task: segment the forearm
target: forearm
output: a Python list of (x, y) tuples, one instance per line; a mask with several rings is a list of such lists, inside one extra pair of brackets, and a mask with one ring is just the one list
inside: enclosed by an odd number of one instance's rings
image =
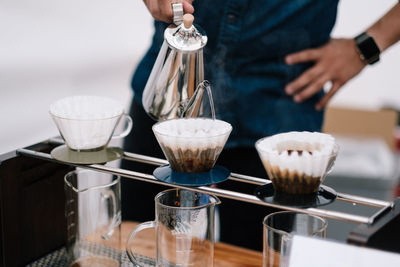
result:
[(397, 3), (393, 8), (389, 10), (386, 14), (370, 27), (368, 28), (366, 32), (373, 37), (381, 51), (383, 51), (395, 43), (400, 40), (400, 3)]

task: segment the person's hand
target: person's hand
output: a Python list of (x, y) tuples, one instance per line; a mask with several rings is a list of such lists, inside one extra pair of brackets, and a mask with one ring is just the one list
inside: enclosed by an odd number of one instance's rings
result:
[(313, 61), (315, 64), (299, 76), (298, 78), (286, 85), (285, 90), (287, 94), (292, 95), (295, 102), (301, 102), (309, 98), (323, 89), (324, 84), (330, 81), (332, 85), (331, 88), (315, 106), (317, 110), (323, 109), (327, 103), (338, 90), (349, 80), (359, 73), (367, 64), (360, 58), (354, 39), (331, 39), (327, 44), (315, 49), (309, 49), (287, 55), (285, 60), (288, 65)]
[[(172, 7), (171, 5), (172, 1), (170, 0), (143, 0), (147, 8), (155, 20), (162, 21), (169, 23), (171, 23), (173, 18)], [(184, 13), (184, 14), (188, 13), (193, 14), (194, 10), (194, 9), (192, 5), (193, 0), (183, 0), (182, 2)]]

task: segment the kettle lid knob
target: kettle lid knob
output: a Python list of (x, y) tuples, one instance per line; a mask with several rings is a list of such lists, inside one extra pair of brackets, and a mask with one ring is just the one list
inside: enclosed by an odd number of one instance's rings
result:
[(184, 26), (187, 30), (188, 29), (192, 26), (194, 20), (194, 16), (191, 14), (186, 14), (183, 16), (183, 20)]

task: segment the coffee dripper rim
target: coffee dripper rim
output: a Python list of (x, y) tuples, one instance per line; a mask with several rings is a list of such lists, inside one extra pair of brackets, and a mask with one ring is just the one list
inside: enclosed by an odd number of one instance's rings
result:
[(113, 119), (122, 116), (124, 114), (128, 114), (124, 112), (123, 112), (117, 115), (111, 116), (112, 117), (94, 118), (78, 118), (68, 117), (64, 117), (57, 115), (56, 115), (50, 111), (49, 110), (49, 114), (53, 117), (57, 119), (60, 119), (74, 121), (72, 120), (79, 121), (97, 121)]
[[(255, 142), (255, 146), (258, 152), (260, 152), (267, 155), (269, 154), (273, 154), (273, 152), (267, 150), (262, 144), (268, 140), (270, 140), (275, 136), (281, 135), (282, 134), (286, 134), (294, 132), (305, 133), (316, 133), (324, 135), (328, 135), (329, 134), (319, 132), (299, 131), (294, 131), (290, 132), (286, 132), (274, 135), (262, 137)], [(322, 153), (318, 155), (312, 155), (315, 157), (327, 157), (325, 156), (332, 157), (336, 157), (340, 151), (340, 147), (334, 140), (332, 150), (328, 153)]]
[[(168, 137), (178, 138), (187, 139), (192, 139), (211, 138), (218, 137), (230, 134), (233, 129), (232, 125), (230, 123), (223, 120), (208, 118), (198, 117), (194, 117), (196, 118), (178, 118), (167, 120), (156, 122), (152, 127), (153, 132), (158, 135)], [(186, 120), (195, 120), (197, 119), (201, 119), (211, 121), (216, 121), (225, 123), (228, 129), (222, 133), (214, 134), (216, 135), (202, 136), (183, 136), (167, 134), (156, 131), (155, 129), (158, 125), (166, 122), (167, 121)]]
[[(57, 100), (50, 104), (48, 112), (53, 117), (59, 119), (67, 120), (84, 121), (95, 121), (111, 119), (119, 117), (126, 113), (124, 108), (122, 104), (117, 100), (111, 97), (106, 96), (92, 95), (70, 95)], [(82, 117), (78, 117), (77, 112), (75, 112), (71, 115), (72, 114), (64, 114), (64, 112), (60, 112), (60, 107), (67, 105), (76, 104), (82, 105), (81, 101), (85, 102), (89, 100), (92, 101), (102, 101), (107, 104), (109, 114), (104, 113), (106, 112), (101, 112), (96, 115), (102, 114), (102, 115), (106, 114), (106, 116), (93, 116), (93, 112), (89, 114), (93, 117), (86, 116)]]

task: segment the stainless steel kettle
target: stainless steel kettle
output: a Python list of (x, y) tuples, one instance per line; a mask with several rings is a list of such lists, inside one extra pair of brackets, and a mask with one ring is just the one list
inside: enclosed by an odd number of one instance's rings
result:
[[(204, 108), (202, 103), (204, 91), (208, 91), (210, 102), (212, 98), (210, 90), (204, 90), (209, 85), (203, 82), (204, 78), (203, 49), (207, 42), (207, 37), (200, 28), (193, 25), (194, 17), (190, 14), (183, 15), (183, 22), (179, 26), (171, 25), (164, 31), (164, 41), (150, 75), (144, 90), (142, 101), (145, 111), (154, 119), (158, 121), (183, 117), (196, 117), (201, 116)], [(178, 21), (182, 21), (174, 15), (174, 22)]]

